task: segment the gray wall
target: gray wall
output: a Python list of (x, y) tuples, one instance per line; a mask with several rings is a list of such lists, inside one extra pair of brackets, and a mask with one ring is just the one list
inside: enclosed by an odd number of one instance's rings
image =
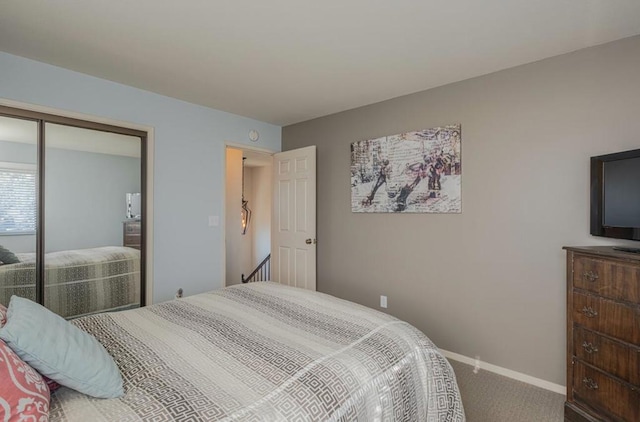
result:
[[(207, 291), (224, 286), (223, 275), (224, 239), (222, 233), (224, 198), (224, 169), (225, 143), (256, 145), (248, 139), (249, 130), (259, 130), (260, 138), (256, 146), (272, 151), (280, 151), (281, 127), (197, 105), (27, 59), (0, 52), (0, 98), (38, 105), (147, 126), (153, 128), (154, 146), (153, 226), (154, 230), (153, 259), (153, 293), (155, 302), (173, 298), (177, 288), (182, 287), (186, 295)], [(208, 225), (209, 216), (219, 216), (222, 224), (216, 227)]]
[[(52, 148), (46, 150), (46, 187), (45, 191), (46, 235), (46, 252), (114, 245), (122, 245), (123, 237), (122, 222), (125, 216), (125, 193), (140, 191), (140, 159), (129, 157)], [(36, 145), (29, 144), (0, 141), (0, 161), (36, 164)], [(0, 243), (14, 252), (34, 252), (36, 244), (35, 235), (0, 236)]]
[[(640, 147), (640, 37), (635, 37), (546, 60), (283, 128), (283, 151), (314, 144), (318, 149), (318, 290), (377, 308), (380, 294), (388, 295), (388, 312), (419, 327), (441, 348), (563, 385), (565, 381), (565, 265), (562, 245), (621, 244), (589, 236), (589, 156)], [(462, 123), (462, 215), (432, 215), (352, 214), (350, 210), (350, 142), (453, 123)]]

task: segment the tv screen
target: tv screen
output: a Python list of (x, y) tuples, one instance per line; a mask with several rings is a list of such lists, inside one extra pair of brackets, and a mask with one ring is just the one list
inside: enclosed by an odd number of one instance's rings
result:
[(623, 239), (640, 240), (640, 149), (599, 156), (591, 157), (591, 235)]
[(606, 226), (619, 227), (640, 227), (640, 157), (635, 158), (604, 162), (603, 193), (603, 224)]

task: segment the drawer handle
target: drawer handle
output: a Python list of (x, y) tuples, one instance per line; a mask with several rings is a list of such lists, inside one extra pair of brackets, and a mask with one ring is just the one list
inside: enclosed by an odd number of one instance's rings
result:
[(596, 346), (589, 342), (589, 343), (586, 341), (584, 341), (582, 345), (582, 346), (586, 352), (590, 354), (595, 353), (596, 353), (600, 350)]
[(595, 273), (592, 271), (588, 271), (583, 274), (583, 278), (584, 278), (591, 282), (597, 281), (599, 277), (597, 273)]
[(593, 318), (597, 316), (598, 314), (598, 312), (591, 307), (589, 306), (590, 307), (584, 306), (581, 312), (587, 317), (589, 318)]
[(583, 382), (588, 389), (594, 390), (598, 389), (598, 385), (597, 382), (590, 378), (586, 377), (583, 380)]

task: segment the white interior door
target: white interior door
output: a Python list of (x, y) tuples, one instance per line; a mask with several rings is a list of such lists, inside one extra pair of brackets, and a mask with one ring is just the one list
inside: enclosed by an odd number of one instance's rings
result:
[(271, 275), (273, 281), (292, 286), (316, 290), (316, 146), (311, 146), (274, 154), (273, 167), (273, 203), (271, 245)]

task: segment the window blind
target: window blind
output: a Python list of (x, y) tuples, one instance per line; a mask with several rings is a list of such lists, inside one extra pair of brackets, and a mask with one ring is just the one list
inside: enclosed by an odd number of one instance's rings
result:
[(15, 234), (35, 234), (37, 210), (36, 193), (36, 171), (35, 166), (26, 164), (18, 165), (14, 163), (0, 163), (0, 235)]

